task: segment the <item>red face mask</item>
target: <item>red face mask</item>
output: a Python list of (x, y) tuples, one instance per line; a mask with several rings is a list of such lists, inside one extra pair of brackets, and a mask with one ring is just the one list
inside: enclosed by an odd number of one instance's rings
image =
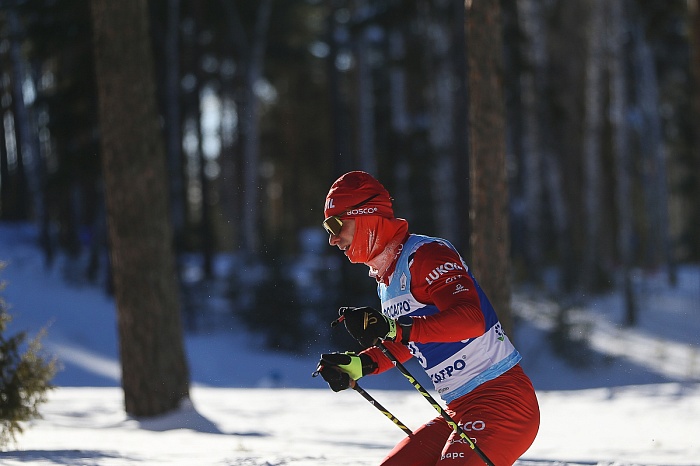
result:
[(364, 263), (370, 267), (370, 275), (381, 277), (394, 260), (400, 245), (408, 232), (408, 224), (405, 219), (389, 218), (374, 216), (359, 216), (354, 218), (355, 222), (355, 232), (351, 245), (345, 253), (352, 263)]

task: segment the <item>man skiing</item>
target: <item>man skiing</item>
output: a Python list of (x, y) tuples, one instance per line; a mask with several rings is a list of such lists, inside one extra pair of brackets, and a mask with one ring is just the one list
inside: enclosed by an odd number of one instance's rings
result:
[[(519, 364), (521, 357), (503, 331), (493, 307), (459, 254), (449, 242), (443, 239), (409, 233), (408, 221), (394, 217), (390, 195), (380, 182), (364, 171), (351, 171), (333, 183), (326, 198), (323, 227), (329, 232), (329, 245), (339, 247), (352, 263), (365, 263), (377, 282), (382, 312), (368, 307), (339, 309), (347, 329), (366, 349), (357, 354), (351, 352), (322, 354), (318, 370), (333, 391), (348, 389), (352, 381), (368, 375), (381, 373), (395, 366), (376, 344), (380, 341), (402, 363), (415, 356), (432, 381), (435, 389), (447, 406), (446, 411), (496, 466), (512, 465), (533, 443), (539, 427), (539, 407), (533, 386)], [(381, 465), (411, 466), (434, 465), (480, 465), (484, 462), (461, 437), (457, 435), (443, 417), (436, 417), (422, 426), (394, 447)]]

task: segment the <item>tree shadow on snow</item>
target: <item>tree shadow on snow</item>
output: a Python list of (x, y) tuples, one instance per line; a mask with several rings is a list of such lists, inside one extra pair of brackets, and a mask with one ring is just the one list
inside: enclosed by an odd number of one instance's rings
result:
[(108, 458), (115, 458), (128, 459), (114, 453), (96, 450), (25, 450), (21, 451), (12, 451), (0, 452), (0, 464), (3, 459), (20, 461), (26, 463), (42, 462), (40, 464), (55, 465), (80, 466), (93, 466), (99, 462), (97, 460)]
[(160, 432), (179, 429), (187, 429), (202, 433), (215, 434), (223, 434), (223, 432), (211, 421), (198, 412), (193, 404), (190, 400), (184, 400), (179, 409), (159, 416), (138, 418), (134, 418), (142, 429)]
[(249, 432), (233, 433), (221, 431), (216, 424), (198, 412), (193, 404), (190, 400), (185, 400), (178, 410), (159, 416), (147, 418), (136, 418), (140, 428), (153, 431), (161, 432), (179, 429), (187, 429), (201, 433), (227, 435), (249, 436), (263, 437), (269, 435), (258, 432)]
[(531, 459), (526, 460), (520, 459), (515, 462), (513, 466), (604, 466), (608, 463), (603, 463), (595, 461), (591, 462), (582, 461), (572, 462), (556, 460), (552, 460), (548, 459), (547, 460)]

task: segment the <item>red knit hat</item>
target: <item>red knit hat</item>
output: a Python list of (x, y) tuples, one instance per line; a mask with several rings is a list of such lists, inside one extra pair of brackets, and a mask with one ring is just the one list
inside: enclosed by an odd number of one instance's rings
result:
[(356, 217), (362, 215), (376, 215), (388, 218), (393, 218), (394, 214), (390, 195), (381, 183), (369, 174), (362, 171), (352, 171), (343, 175), (333, 183), (326, 197), (324, 212), (325, 218), (336, 215), (343, 215), (349, 217)]

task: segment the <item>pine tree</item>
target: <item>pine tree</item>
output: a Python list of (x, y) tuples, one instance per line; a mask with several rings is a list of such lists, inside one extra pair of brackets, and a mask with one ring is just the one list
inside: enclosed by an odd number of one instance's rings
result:
[(175, 263), (172, 251), (172, 228), (168, 218), (166, 162), (156, 106), (152, 52), (148, 24), (148, 2), (141, 0), (120, 1), (92, 0), (92, 7), (95, 57), (100, 121), (100, 134), (111, 260), (117, 309), (122, 373), (126, 412), (133, 416), (154, 416), (176, 409), (189, 395), (189, 373), (184, 349)]
[[(23, 430), (20, 423), (29, 421), (40, 417), (39, 406), (46, 401), (46, 393), (54, 387), (49, 383), (56, 371), (57, 365), (55, 359), (45, 359), (41, 353), (42, 346), (40, 341), (45, 333), (45, 329), (34, 338), (26, 343), (26, 332), (8, 336), (5, 335), (7, 324), (12, 320), (4, 299), (0, 295), (0, 450), (4, 449), (10, 442), (15, 442), (17, 434), (21, 434)], [(4, 283), (0, 282), (0, 291), (4, 290)], [(0, 262), (0, 270), (5, 266)]]

